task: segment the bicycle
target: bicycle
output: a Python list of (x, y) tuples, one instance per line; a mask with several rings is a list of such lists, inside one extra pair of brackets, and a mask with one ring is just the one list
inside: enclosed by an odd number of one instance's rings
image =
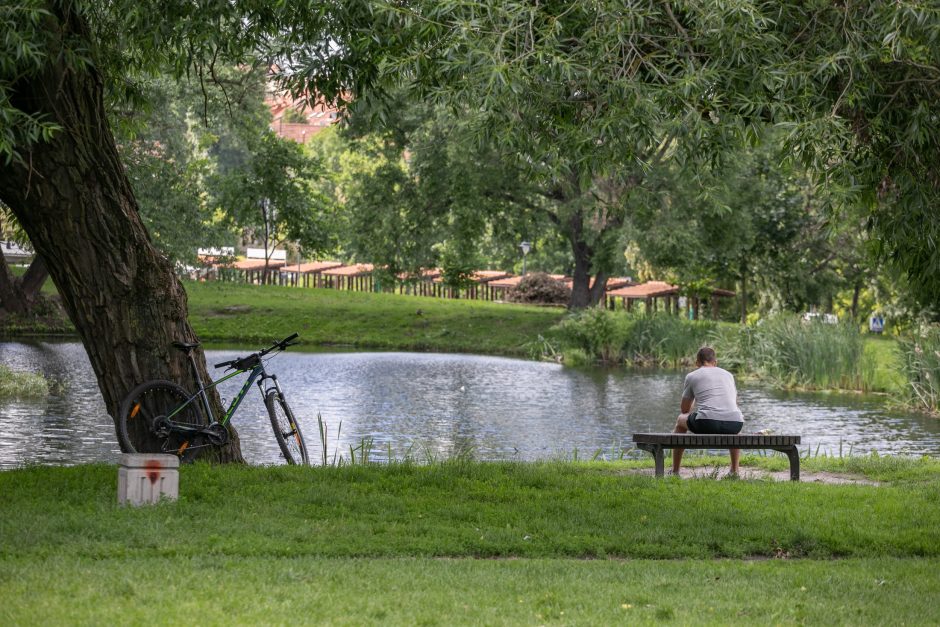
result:
[[(227, 443), (229, 436), (227, 425), (245, 397), (252, 384), (257, 381), (280, 449), (289, 464), (308, 464), (308, 455), (300, 428), (285, 398), (275, 375), (266, 373), (263, 357), (275, 351), (279, 353), (289, 347), (299, 334), (295, 333), (269, 347), (242, 358), (217, 363), (215, 367), (236, 370), (205, 386), (200, 376), (192, 353), (199, 343), (174, 342), (173, 346), (187, 355), (199, 391), (192, 395), (177, 383), (164, 380), (153, 380), (142, 383), (132, 390), (122, 402), (117, 427), (118, 438), (122, 451), (132, 453), (172, 453), (185, 460), (192, 459), (197, 449), (209, 446), (222, 446)], [(221, 383), (246, 372), (248, 377), (221, 419), (217, 420), (210, 405), (206, 391)], [(133, 441), (155, 443), (146, 447), (153, 450), (136, 450)], [(265, 387), (267, 380), (272, 383)]]

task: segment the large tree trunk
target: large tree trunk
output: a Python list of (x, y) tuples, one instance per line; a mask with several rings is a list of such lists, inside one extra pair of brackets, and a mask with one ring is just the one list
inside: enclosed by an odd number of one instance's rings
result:
[[(65, 309), (82, 339), (110, 416), (117, 416), (121, 399), (139, 382), (155, 378), (174, 380), (191, 390), (195, 387), (185, 357), (170, 345), (175, 340), (192, 341), (196, 339), (187, 319), (187, 297), (169, 262), (153, 247), (138, 214), (136, 201), (118, 155), (105, 112), (100, 73), (68, 66), (60, 46), (65, 38), (83, 39), (93, 49), (86, 24), (66, 6), (51, 2), (45, 26), (49, 35), (49, 62), (39, 75), (23, 77), (15, 83), (13, 106), (51, 119), (63, 128), (50, 141), (23, 148), (21, 161), (0, 167), (0, 197), (11, 207), (38, 254), (45, 260), (51, 277), (59, 291)], [(243, 461), (235, 432), (229, 444), (216, 454), (224, 461)], [(196, 357), (202, 377), (206, 375), (205, 358), (200, 351)], [(221, 410), (217, 392), (210, 393), (214, 411)]]
[(599, 272), (592, 286), (591, 279), (591, 271), (593, 263), (594, 251), (584, 238), (583, 214), (577, 210), (568, 221), (568, 236), (571, 244), (575, 264), (572, 279), (572, 292), (568, 307), (572, 310), (585, 308), (597, 304), (604, 296), (608, 276)]

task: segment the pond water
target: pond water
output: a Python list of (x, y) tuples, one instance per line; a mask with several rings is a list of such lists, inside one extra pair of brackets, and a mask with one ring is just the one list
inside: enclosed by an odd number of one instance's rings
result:
[[(671, 431), (677, 411), (683, 373), (568, 369), (555, 364), (502, 358), (456, 354), (337, 352), (285, 352), (268, 364), (268, 371), (276, 374), (304, 430), (313, 461), (323, 458), (316, 417), (319, 412), (327, 426), (327, 458), (348, 457), (350, 449), (371, 438), (373, 460), (403, 457), (446, 459), (469, 451), (475, 458), (488, 460), (592, 457), (599, 449), (607, 458), (619, 456), (622, 449), (633, 449), (629, 438), (634, 431)], [(29, 464), (71, 464), (96, 461), (115, 462), (119, 454), (113, 424), (105, 411), (90, 364), (80, 343), (0, 342), (0, 363), (15, 369), (43, 372), (57, 383), (54, 393), (42, 400), (0, 400), (0, 469)], [(783, 393), (762, 387), (739, 385), (739, 404), (747, 420), (745, 430), (803, 434), (803, 450), (838, 453), (940, 454), (940, 420), (888, 410), (884, 397), (854, 395)], [(253, 389), (234, 418), (246, 460), (261, 464), (282, 463), (260, 395)], [(251, 352), (247, 350), (208, 350), (208, 362), (215, 363)], [(220, 388), (223, 398), (231, 399), (241, 384), (232, 380)]]

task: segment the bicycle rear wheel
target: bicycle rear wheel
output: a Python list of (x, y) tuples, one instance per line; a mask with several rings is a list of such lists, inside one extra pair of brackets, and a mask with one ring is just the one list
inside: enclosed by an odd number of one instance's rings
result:
[(277, 390), (272, 389), (265, 395), (265, 404), (269, 415), (276, 440), (288, 464), (300, 464), (305, 465), (309, 464), (307, 451), (299, 425), (286, 401)]
[(177, 412), (173, 413), (188, 401), (191, 396), (185, 389), (173, 382), (161, 380), (152, 380), (139, 385), (122, 401), (117, 428), (118, 439), (122, 451), (129, 453), (151, 453), (174, 454), (186, 460), (190, 459), (202, 442), (202, 437), (174, 432), (161, 423), (171, 414), (173, 422), (194, 426), (205, 426), (205, 420), (196, 401), (190, 403)]

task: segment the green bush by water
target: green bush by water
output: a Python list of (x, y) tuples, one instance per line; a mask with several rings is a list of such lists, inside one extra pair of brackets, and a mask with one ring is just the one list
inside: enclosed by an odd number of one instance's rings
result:
[(580, 366), (582, 356), (586, 355), (595, 360), (607, 363), (629, 363), (641, 365), (679, 366), (690, 363), (699, 347), (705, 344), (716, 324), (712, 322), (692, 321), (668, 314), (644, 315), (621, 311), (612, 311), (601, 308), (592, 308), (570, 316), (557, 325), (555, 329), (565, 355), (576, 355)]
[(901, 338), (898, 343), (902, 376), (904, 380), (905, 397), (908, 404), (923, 411), (935, 414), (940, 412), (940, 327), (926, 327), (907, 337)]

